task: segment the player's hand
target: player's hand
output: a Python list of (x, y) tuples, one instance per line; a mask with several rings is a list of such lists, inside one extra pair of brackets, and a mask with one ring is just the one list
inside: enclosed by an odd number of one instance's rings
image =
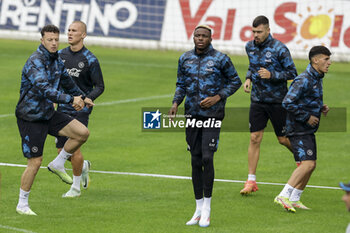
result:
[(318, 118), (315, 116), (311, 115), (308, 121), (307, 122), (310, 126), (315, 127), (316, 127), (319, 122), (319, 118)]
[(87, 97), (84, 99), (84, 102), (87, 107), (88, 108), (89, 108), (95, 105), (91, 99)]
[(327, 116), (327, 112), (328, 113), (330, 109), (329, 109), (328, 105), (325, 104), (325, 106), (324, 104), (321, 110), (322, 114), (325, 116)]
[(200, 106), (203, 108), (208, 108), (212, 106), (217, 103), (217, 102), (221, 100), (221, 97), (219, 95), (215, 95), (215, 96), (205, 98), (205, 99), (200, 102)]
[(260, 68), (258, 72), (261, 78), (265, 79), (269, 79), (271, 78), (271, 74), (268, 70), (264, 68)]
[(178, 110), (178, 105), (175, 101), (172, 106), (168, 112), (168, 114), (171, 121), (174, 117), (175, 117)]
[(72, 104), (73, 108), (77, 111), (79, 111), (83, 109), (85, 105), (83, 99), (81, 97), (83, 96), (79, 95), (81, 96), (74, 96), (74, 99)]
[(251, 79), (246, 79), (245, 83), (244, 84), (244, 90), (246, 93), (250, 93), (251, 83)]

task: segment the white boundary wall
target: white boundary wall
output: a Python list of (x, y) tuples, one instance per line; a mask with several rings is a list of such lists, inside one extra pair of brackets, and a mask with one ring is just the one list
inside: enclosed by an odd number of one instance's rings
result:
[[(59, 25), (61, 30), (65, 31), (70, 23), (75, 19), (80, 19), (87, 23), (89, 36), (86, 43), (108, 46), (149, 49), (164, 49), (187, 50), (193, 48), (192, 33), (195, 26), (199, 24), (208, 24), (214, 28), (213, 43), (214, 47), (227, 53), (245, 55), (244, 47), (247, 41), (251, 39), (251, 24), (256, 15), (264, 15), (269, 18), (272, 35), (286, 44), (295, 58), (307, 58), (308, 51), (312, 46), (322, 44), (330, 48), (333, 54), (332, 59), (340, 61), (350, 61), (350, 0), (316, 0), (251, 0), (247, 1), (229, 0), (150, 0), (146, 1), (132, 0), (80, 0), (0, 0), (0, 38), (6, 38), (36, 40), (40, 38), (40, 28), (48, 23)], [(61, 36), (63, 42), (67, 36)]]

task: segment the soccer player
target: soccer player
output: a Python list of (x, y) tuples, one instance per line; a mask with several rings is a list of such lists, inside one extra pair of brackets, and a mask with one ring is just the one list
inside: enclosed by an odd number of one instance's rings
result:
[[(63, 61), (68, 72), (73, 78), (73, 79), (86, 96), (86, 99), (93, 101), (103, 93), (104, 89), (104, 82), (100, 66), (97, 59), (84, 45), (84, 40), (87, 34), (86, 31), (86, 24), (81, 21), (73, 21), (68, 29), (68, 42), (70, 46), (59, 51), (59, 55)], [(70, 189), (63, 197), (77, 197), (81, 195), (80, 186), (80, 182), (85, 190), (88, 188), (90, 182), (89, 171), (91, 165), (90, 161), (84, 159), (79, 147), (70, 158), (73, 169), (73, 180), (66, 172), (64, 166), (67, 157), (60, 153), (64, 144), (67, 140), (67, 137), (58, 137), (56, 141), (56, 146), (58, 149), (58, 155), (48, 166), (49, 171), (50, 171), (57, 175), (65, 182), (72, 185)], [(65, 113), (71, 116), (79, 121), (87, 127), (92, 108), (85, 107), (80, 111), (76, 111), (71, 105), (62, 103), (58, 105), (57, 111)]]
[(308, 209), (300, 200), (301, 195), (311, 176), (316, 166), (316, 161), (317, 157), (316, 150), (316, 141), (314, 133), (317, 131), (320, 122), (321, 112), (325, 117), (329, 111), (329, 107), (323, 103), (323, 89), (322, 84), (324, 75), (328, 72), (329, 67), (331, 63), (330, 57), (331, 53), (328, 48), (321, 46), (313, 46), (309, 53), (309, 58), (310, 62), (305, 71), (296, 78), (291, 85), (289, 90), (282, 103), (283, 107), (287, 110), (287, 118), (286, 133), (291, 143), (294, 155), (299, 158), (301, 162), (300, 166), (295, 169), (288, 181), (279, 195), (275, 198), (274, 202), (280, 205), (288, 211), (295, 212), (295, 208)]
[[(78, 111), (83, 109), (84, 103), (88, 106), (92, 106), (93, 102), (88, 99), (83, 100), (83, 93), (74, 82), (67, 72), (61, 59), (59, 59), (57, 51), (59, 43), (59, 29), (53, 25), (45, 25), (41, 31), (41, 43), (37, 50), (31, 55), (23, 67), (20, 91), (20, 97), (16, 107), (16, 112), (17, 122), (22, 141), (22, 148), (23, 154), (27, 159), (27, 166), (21, 177), (21, 184), (18, 204), (16, 210), (19, 214), (30, 215), (37, 215), (30, 209), (28, 201), (30, 190), (42, 162), (42, 156), (45, 140), (48, 134), (55, 136), (65, 136), (69, 137), (62, 150), (67, 156), (73, 153), (88, 139), (89, 131), (85, 126), (73, 118), (63, 113), (55, 111), (53, 103), (64, 103), (72, 105)], [(64, 91), (57, 90), (60, 84), (63, 87)]]
[[(176, 88), (172, 106), (168, 115), (175, 116), (179, 106), (186, 96), (185, 107), (185, 114), (191, 116), (190, 120), (204, 121), (210, 118), (220, 120), (224, 119), (224, 114), (226, 99), (238, 90), (241, 85), (241, 81), (229, 57), (213, 48), (211, 44), (212, 38), (211, 39), (212, 31), (210, 27), (206, 25), (200, 25), (195, 28), (193, 37), (195, 48), (185, 53), (179, 58)], [(192, 180), (196, 204), (196, 209), (194, 215), (185, 225), (194, 225), (198, 223), (202, 227), (206, 227), (210, 225), (210, 208), (214, 178), (213, 156), (218, 146), (220, 127), (207, 128), (195, 127), (186, 127), (186, 139), (191, 156), (192, 172)]]
[(252, 85), (250, 112), (249, 114), (250, 140), (248, 151), (248, 178), (243, 189), (239, 192), (243, 195), (258, 191), (256, 180), (256, 171), (260, 153), (260, 146), (265, 128), (269, 119), (273, 125), (275, 134), (279, 142), (291, 151), (291, 146), (289, 140), (285, 136), (284, 128), (285, 126), (286, 113), (281, 104), (284, 97), (287, 92), (287, 80), (291, 80), (295, 78), (297, 74), (295, 66), (288, 49), (285, 45), (271, 36), (270, 31), (268, 18), (262, 15), (255, 18), (252, 25), (252, 31), (254, 36), (254, 40), (250, 41), (246, 44), (246, 50), (249, 60), (249, 66), (244, 85), (245, 92), (249, 93)]
[[(348, 211), (350, 211), (350, 183), (346, 184), (345, 184), (341, 182), (340, 184), (339, 184), (341, 188), (345, 191), (345, 193), (342, 198), (342, 199), (344, 202)], [(346, 231), (346, 233), (350, 233), (350, 224), (348, 224)]]

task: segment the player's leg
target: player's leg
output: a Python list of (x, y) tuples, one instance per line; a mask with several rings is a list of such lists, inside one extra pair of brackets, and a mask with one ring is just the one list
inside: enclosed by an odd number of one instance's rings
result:
[[(85, 143), (89, 135), (88, 129), (81, 123), (77, 120), (73, 119), (75, 120), (72, 121), (62, 129), (59, 132), (60, 135), (69, 137), (63, 148), (60, 154), (65, 151), (71, 155), (75, 153), (80, 147), (84, 143)], [(69, 191), (61, 197), (76, 197), (80, 196), (80, 185), (83, 160), (81, 153), (77, 153), (78, 156), (75, 162), (75, 158), (71, 158), (73, 162), (73, 172), (75, 169), (76, 175), (73, 176), (73, 182), (71, 187)]]
[(248, 158), (249, 174), (256, 174), (256, 171), (260, 153), (260, 147), (263, 136), (264, 130), (260, 130), (262, 131), (252, 132), (250, 135), (250, 141), (248, 151)]
[(65, 151), (64, 146), (68, 140), (68, 135), (65, 131), (61, 132), (63, 129), (67, 129), (70, 125), (74, 125), (77, 121), (72, 117), (66, 114), (60, 112), (56, 112), (53, 116), (50, 121), (49, 128), (49, 134), (56, 137), (56, 147), (61, 148), (60, 152), (56, 158), (48, 164), (48, 170), (55, 174), (64, 182), (68, 184), (72, 184), (73, 182), (72, 178), (66, 173), (64, 165), (67, 159), (71, 157), (72, 153), (73, 153), (72, 148), (69, 148), (70, 151)]
[(192, 178), (193, 187), (196, 203), (196, 208), (194, 213), (192, 217), (185, 225), (193, 225), (198, 224), (201, 216), (201, 212), (203, 203), (203, 174), (202, 157), (200, 143), (201, 140), (200, 129), (196, 128), (186, 128), (186, 140), (188, 145), (188, 149), (191, 153)]
[(28, 159), (27, 164), (27, 166), (21, 177), (21, 182), (19, 198), (18, 204), (16, 208), (17, 213), (25, 215), (36, 215), (36, 213), (31, 210), (28, 203), (29, 195), (31, 188), (37, 173), (40, 167), (42, 160), (42, 156), (38, 157), (36, 157)]
[[(272, 104), (274, 105), (270, 105), (268, 111), (269, 117), (273, 126), (275, 134), (277, 138), (279, 143), (287, 148), (293, 154), (292, 148), (291, 144), (289, 140), (285, 135), (287, 112), (281, 105), (282, 104)], [(294, 160), (295, 160), (297, 166), (301, 165), (300, 164), (300, 160), (298, 157), (294, 156)]]
[[(90, 183), (90, 178), (89, 171), (91, 167), (91, 162), (87, 160), (84, 160), (84, 158), (80, 148), (76, 150), (71, 158), (71, 161), (73, 169), (73, 174), (78, 177), (81, 173), (81, 183), (83, 188), (86, 189), (89, 187)], [(76, 119), (87, 127), (88, 127), (89, 117), (89, 113), (85, 112), (77, 112), (76, 115)]]
[(214, 174), (215, 176), (214, 168), (214, 164), (213, 160), (214, 158), (214, 154), (217, 150), (219, 141), (220, 128), (208, 128), (210, 129), (203, 128), (202, 133), (202, 155), (203, 173), (204, 185), (203, 189), (204, 193), (204, 199), (202, 209), (202, 213), (201, 218), (199, 222), (199, 226), (204, 227), (208, 227), (210, 224), (211, 200), (214, 182)]
[(71, 189), (67, 194), (71, 193), (72, 195), (67, 196), (80, 196), (80, 176), (72, 180), (68, 174), (66, 173), (64, 165), (66, 160), (71, 157), (74, 152), (86, 141), (89, 135), (88, 129), (81, 123), (77, 120), (68, 115), (56, 111), (54, 115), (50, 121), (49, 128), (49, 134), (56, 136), (64, 136), (68, 138), (58, 156), (48, 165), (48, 169), (57, 175), (65, 182), (70, 184), (74, 184)]
[(80, 146), (86, 142), (89, 136), (89, 131), (86, 126), (85, 126), (77, 120), (74, 119), (68, 124), (58, 132), (60, 136), (64, 136), (68, 137), (68, 139), (63, 148), (62, 152), (63, 150), (70, 154), (73, 154)]
[(202, 159), (202, 155), (200, 154), (196, 154), (191, 152), (191, 156), (192, 176), (192, 182), (196, 203), (196, 208), (194, 213), (192, 217), (186, 224), (187, 225), (194, 225), (198, 223), (201, 217), (203, 202), (203, 174)]
[(290, 141), (296, 156), (300, 158), (301, 162), (300, 166), (295, 169), (287, 183), (281, 192), (276, 198), (275, 203), (277, 198), (283, 198), (285, 203), (286, 203), (284, 207), (289, 210), (288, 205), (299, 208), (308, 209), (307, 207), (303, 205), (300, 201), (300, 197), (312, 173), (316, 167), (316, 146), (314, 138), (314, 135), (303, 135), (301, 136), (296, 136), (290, 137)]
[[(303, 137), (303, 141), (306, 154), (302, 157), (302, 161), (300, 165), (305, 170), (305, 174), (303, 178), (299, 181), (294, 181), (294, 183), (296, 183), (295, 187), (289, 199), (292, 203), (294, 207), (304, 209), (310, 209), (304, 205), (300, 200), (303, 192), (312, 174), (316, 167), (317, 151), (316, 144), (315, 135), (311, 134), (313, 135), (306, 135)], [(293, 182), (292, 180), (291, 183)]]
[[(84, 161), (83, 155), (82, 154), (80, 148), (78, 148), (68, 160), (71, 161), (73, 170), (73, 178), (70, 183), (74, 183), (73, 186), (78, 186), (81, 179), (81, 183), (84, 189), (87, 189), (89, 185), (90, 181), (89, 172), (91, 164), (90, 161)], [(87, 127), (89, 119), (89, 114), (85, 112), (77, 112), (76, 114), (72, 115), (72, 116)], [(58, 155), (55, 159), (60, 160), (60, 152), (61, 152), (64, 145), (68, 139), (67, 137), (62, 136), (58, 136), (56, 139), (56, 146), (58, 149)], [(61, 161), (65, 162), (65, 158), (61, 158), (64, 159)], [(55, 164), (55, 162), (52, 163)]]
[(300, 164), (301, 162), (299, 157), (295, 156), (292, 150), (292, 147), (288, 138), (289, 137), (283, 136), (277, 136), (278, 142), (292, 152), (295, 162), (297, 166), (297, 167), (301, 165)]
[(42, 157), (43, 149), (47, 134), (48, 130), (48, 124), (46, 121), (38, 122), (30, 122), (17, 119), (17, 123), (22, 140), (22, 148), (23, 154), (27, 159), (27, 166), (22, 175), (21, 180), (19, 199), (16, 210), (19, 214), (28, 215), (37, 215), (29, 208), (29, 194), (34, 180), (42, 162)]
[(259, 190), (256, 183), (256, 171), (259, 159), (260, 153), (260, 145), (263, 138), (264, 129), (267, 125), (268, 117), (267, 113), (263, 104), (251, 103), (249, 116), (249, 120), (250, 132), (251, 132), (249, 145), (248, 152), (248, 178), (243, 188), (240, 192), (243, 196)]

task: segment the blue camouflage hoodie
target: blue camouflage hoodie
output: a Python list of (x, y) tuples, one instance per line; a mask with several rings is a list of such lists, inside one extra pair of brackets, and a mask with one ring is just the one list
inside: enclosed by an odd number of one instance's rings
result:
[[(180, 105), (186, 95), (185, 106), (185, 113), (188, 115), (204, 117), (213, 117), (223, 119), (226, 99), (238, 90), (242, 83), (229, 57), (213, 48), (210, 44), (206, 51), (200, 54), (197, 54), (194, 49), (185, 53), (179, 58), (176, 89), (173, 101)], [(205, 98), (214, 96), (218, 94), (222, 98), (219, 102), (207, 109), (201, 108), (200, 103)]]
[[(254, 40), (250, 41), (246, 44), (246, 52), (250, 62), (246, 78), (251, 80), (252, 82), (251, 101), (261, 103), (281, 103), (288, 90), (287, 87), (287, 80), (293, 80), (297, 75), (297, 71), (288, 49), (283, 43), (269, 35), (263, 43), (259, 44), (255, 44)], [(259, 68), (266, 68), (271, 74), (271, 79), (262, 79), (258, 73)]]
[(292, 83), (287, 94), (284, 99), (282, 105), (288, 112), (287, 115), (286, 130), (287, 136), (300, 135), (312, 134), (316, 132), (319, 126), (319, 123), (317, 126), (313, 127), (307, 123), (307, 122), (311, 115), (321, 118), (321, 112), (323, 105), (323, 89), (322, 85), (324, 74), (319, 73), (309, 64), (306, 70), (296, 78)]
[[(17, 117), (27, 121), (32, 121), (49, 120), (53, 115), (55, 110), (54, 109), (53, 103), (70, 103), (74, 100), (72, 95), (77, 96), (84, 95), (74, 82), (67, 72), (61, 59), (59, 58), (57, 53), (51, 53), (41, 44), (36, 51), (31, 55), (23, 67), (20, 91), (20, 98), (16, 107), (16, 115)], [(68, 94), (66, 94), (57, 90), (60, 84)]]

